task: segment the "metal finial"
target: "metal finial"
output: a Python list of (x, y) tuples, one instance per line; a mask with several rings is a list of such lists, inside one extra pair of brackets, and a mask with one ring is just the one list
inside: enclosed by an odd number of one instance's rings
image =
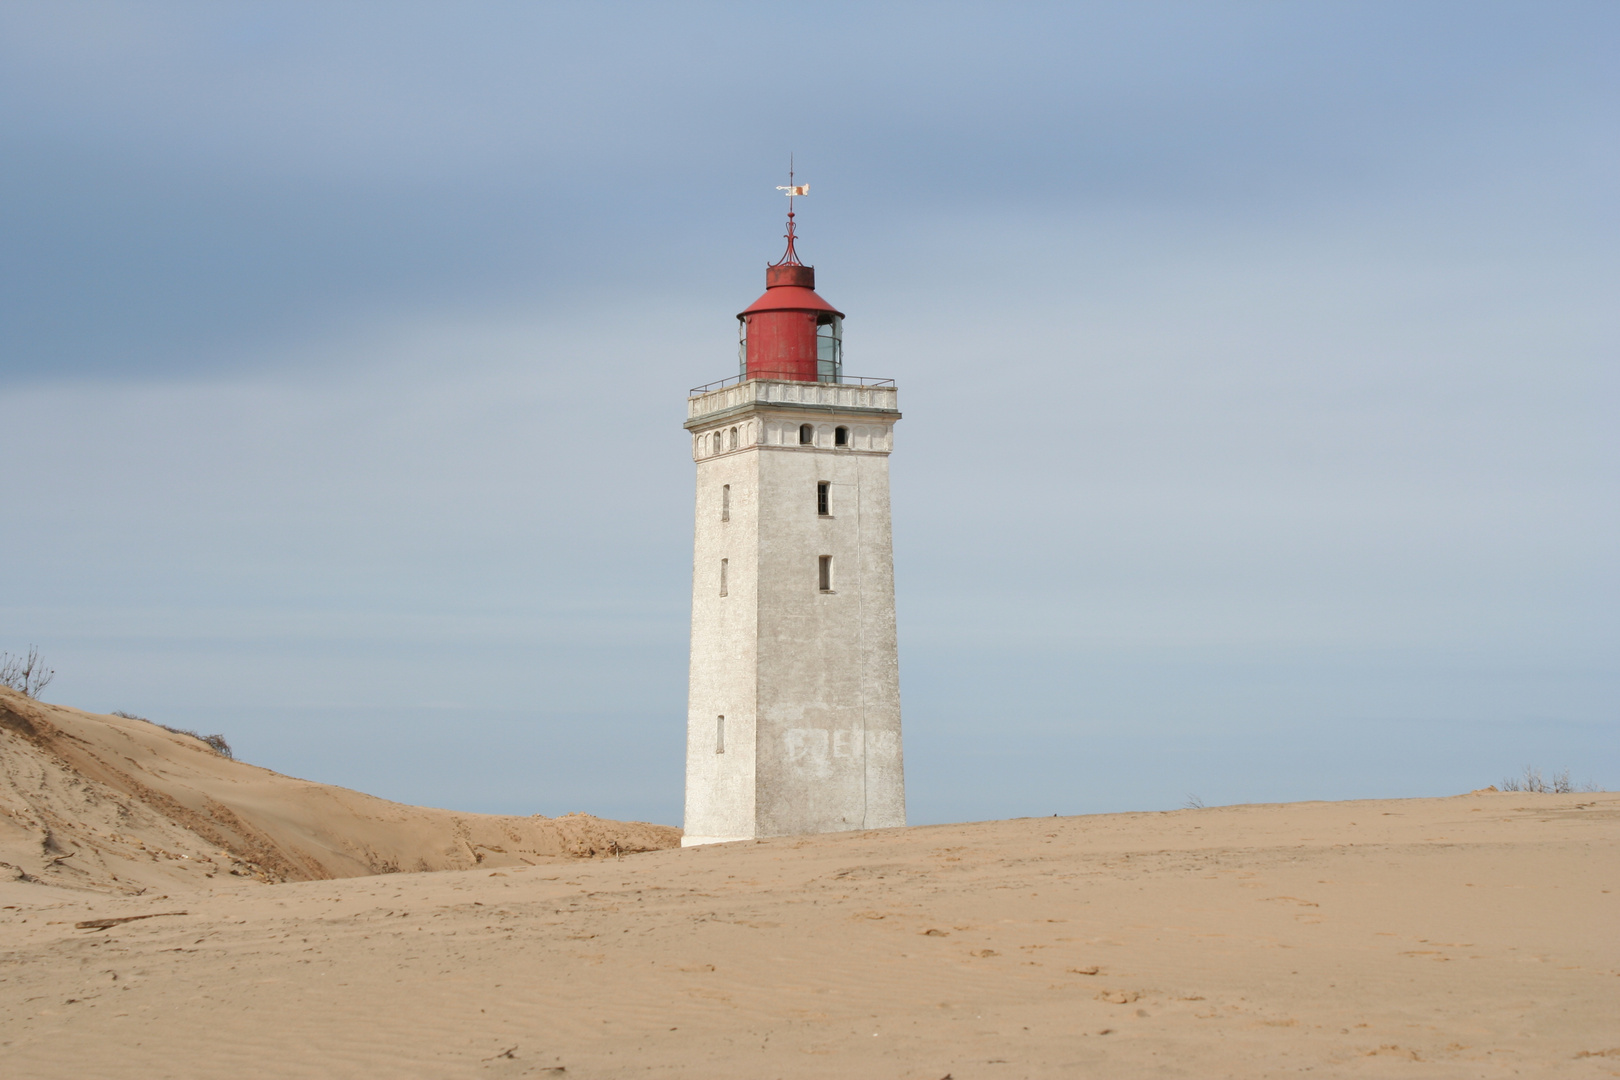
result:
[(808, 196), (809, 184), (796, 185), (793, 158), (790, 153), (789, 186), (777, 186), (777, 190), (785, 192), (789, 200), (786, 237), (787, 245), (784, 255), (775, 265), (802, 265), (796, 254), (795, 248), (796, 234), (795, 215), (793, 199), (797, 196)]

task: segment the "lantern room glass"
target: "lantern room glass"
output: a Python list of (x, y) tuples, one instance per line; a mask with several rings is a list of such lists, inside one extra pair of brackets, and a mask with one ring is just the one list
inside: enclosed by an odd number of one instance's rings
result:
[(841, 382), (842, 356), (842, 317), (834, 314), (824, 314), (817, 318), (817, 377), (819, 382), (836, 383)]

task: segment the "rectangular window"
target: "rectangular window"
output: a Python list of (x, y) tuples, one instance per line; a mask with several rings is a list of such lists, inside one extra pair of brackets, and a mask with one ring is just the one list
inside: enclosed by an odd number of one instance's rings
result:
[(829, 499), (830, 482), (817, 482), (817, 511), (820, 516), (830, 516)]
[(721, 515), (721, 521), (730, 521), (731, 490), (730, 484), (722, 486)]
[(832, 592), (832, 556), (828, 555), (819, 556), (819, 587), (822, 592)]
[(720, 754), (725, 752), (725, 717), (721, 715), (717, 716), (716, 729), (716, 738), (715, 753)]
[(722, 559), (720, 563), (719, 592), (720, 597), (728, 595), (728, 559)]

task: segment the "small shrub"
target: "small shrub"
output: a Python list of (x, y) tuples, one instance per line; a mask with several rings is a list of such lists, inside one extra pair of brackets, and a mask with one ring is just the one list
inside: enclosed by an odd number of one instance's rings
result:
[(220, 755), (230, 759), (234, 759), (234, 754), (223, 734), (211, 734), (198, 736), (203, 742)]
[(0, 684), (37, 700), (40, 692), (54, 679), (54, 670), (46, 667), (41, 658), (37, 647), (31, 644), (26, 655), (18, 656), (7, 653), (0, 653)]
[(1566, 768), (1551, 774), (1550, 778), (1545, 778), (1538, 767), (1526, 765), (1522, 776), (1505, 778), (1500, 784), (1500, 790), (1510, 792), (1568, 794), (1579, 790), (1583, 792), (1599, 792), (1603, 789), (1591, 781), (1585, 781), (1578, 789), (1571, 779), (1570, 770)]
[(153, 724), (171, 733), (196, 739), (200, 741), (222, 756), (234, 760), (234, 754), (225, 737), (221, 734), (203, 735), (191, 730), (177, 728), (152, 721), (147, 718), (116, 709), (111, 715)]

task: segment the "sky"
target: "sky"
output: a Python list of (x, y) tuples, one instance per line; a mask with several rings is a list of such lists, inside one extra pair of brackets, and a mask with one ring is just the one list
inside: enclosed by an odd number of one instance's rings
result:
[(903, 414), (891, 463), (908, 796), (912, 823), (1256, 802), (1458, 794), (1533, 766), (1620, 788), (1620, 304), (1620, 9), (1609, 3), (1070, 3), (1060, 4), (10, 3), (0, 5), (0, 530), (0, 652), (38, 646), (57, 673), (45, 700), (225, 734), (242, 760), (408, 802), (498, 813), (588, 813), (680, 823), (693, 492), (685, 391), (735, 372), (736, 319), (780, 251), (788, 154), (813, 193), (800, 203), (801, 252), (845, 322), (846, 372), (897, 380)]

